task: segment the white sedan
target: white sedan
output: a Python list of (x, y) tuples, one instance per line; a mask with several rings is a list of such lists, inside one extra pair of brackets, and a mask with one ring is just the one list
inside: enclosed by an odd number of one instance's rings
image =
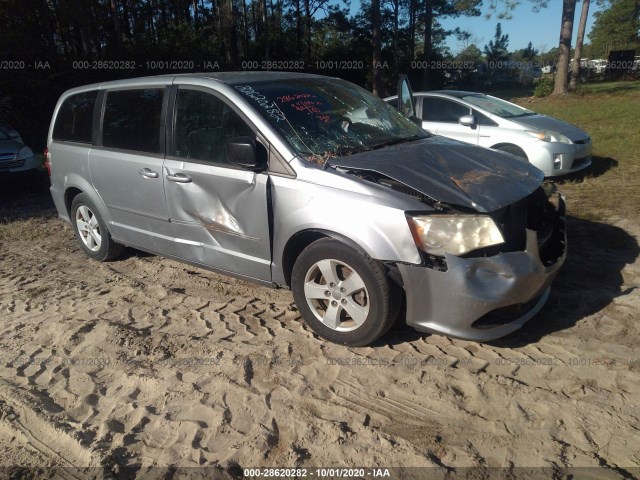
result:
[[(592, 142), (588, 134), (579, 128), (555, 118), (539, 114), (498, 98), (480, 93), (461, 91), (434, 91), (415, 93), (416, 115), (422, 120), (422, 127), (432, 133), (465, 142), (510, 153), (524, 158), (544, 172), (545, 176), (558, 176), (578, 171), (591, 166)], [(384, 99), (392, 105), (396, 106), (397, 96)]]

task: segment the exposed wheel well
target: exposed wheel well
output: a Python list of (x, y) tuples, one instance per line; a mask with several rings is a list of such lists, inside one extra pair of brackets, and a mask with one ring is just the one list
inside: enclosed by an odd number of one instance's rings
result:
[(66, 209), (68, 214), (70, 214), (71, 205), (75, 197), (82, 192), (80, 189), (73, 187), (69, 187), (65, 192), (64, 198), (65, 204)]
[(315, 241), (328, 236), (317, 231), (304, 231), (296, 234), (288, 241), (283, 252), (282, 264), (285, 281), (287, 286), (291, 286), (291, 276), (295, 262), (302, 251), (309, 245)]

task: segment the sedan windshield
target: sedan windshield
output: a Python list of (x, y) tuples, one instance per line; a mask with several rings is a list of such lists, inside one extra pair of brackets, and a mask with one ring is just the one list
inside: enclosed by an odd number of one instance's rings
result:
[(536, 113), (509, 102), (493, 97), (485, 95), (467, 95), (462, 97), (462, 99), (473, 105), (483, 109), (490, 113), (503, 118), (511, 118), (532, 115)]
[(365, 90), (349, 82), (328, 78), (300, 78), (283, 81), (252, 82), (234, 85), (235, 89), (249, 101), (255, 108), (288, 142), (297, 153), (314, 161), (329, 157), (342, 156), (404, 142), (428, 137), (422, 129), (383, 101)]

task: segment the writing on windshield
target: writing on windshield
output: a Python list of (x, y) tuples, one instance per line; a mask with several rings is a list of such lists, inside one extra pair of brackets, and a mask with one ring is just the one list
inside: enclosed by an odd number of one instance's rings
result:
[(348, 82), (330, 78), (310, 77), (236, 85), (235, 87), (274, 128), (277, 132), (283, 136), (297, 153), (308, 158), (346, 155), (388, 144), (427, 137), (426, 133), (418, 126), (369, 92)]

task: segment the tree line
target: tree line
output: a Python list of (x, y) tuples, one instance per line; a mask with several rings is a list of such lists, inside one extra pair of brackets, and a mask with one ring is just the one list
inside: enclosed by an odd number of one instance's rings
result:
[[(523, 2), (534, 9), (547, 7), (548, 0), (368, 0), (352, 4), (344, 0), (0, 0), (0, 14), (4, 20), (0, 43), (3, 65), (0, 75), (0, 116), (8, 117), (20, 131), (32, 130), (34, 145), (41, 146), (55, 101), (61, 92), (76, 85), (127, 77), (185, 71), (278, 69), (309, 71), (346, 78), (380, 95), (393, 94), (399, 73), (408, 73), (416, 90), (439, 87), (446, 73), (438, 61), (452, 58), (446, 47), (446, 39), (452, 35), (462, 42), (470, 40), (471, 34), (456, 28), (448, 29), (443, 26), (443, 19), (465, 16), (480, 17), (482, 13), (506, 20), (515, 6)], [(638, 5), (640, 0), (597, 0), (611, 5), (624, 2), (627, 14), (630, 4)], [(477, 59), (482, 52), (476, 45), (470, 45), (465, 53)], [(534, 59), (533, 46), (518, 53)], [(612, 25), (620, 15), (612, 20), (603, 13), (601, 17)], [(485, 51), (490, 53), (500, 46), (488, 44)], [(573, 3), (575, 9), (576, 0), (564, 0), (564, 4)]]

